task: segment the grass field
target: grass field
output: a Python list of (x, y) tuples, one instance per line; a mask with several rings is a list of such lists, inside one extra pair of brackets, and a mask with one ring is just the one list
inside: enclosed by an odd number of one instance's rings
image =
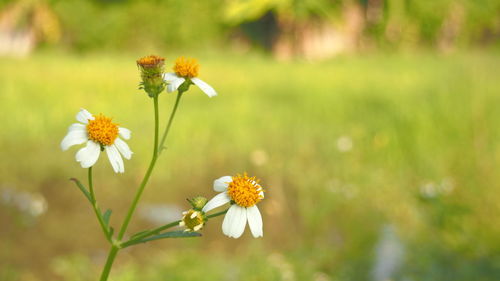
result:
[[(220, 96), (210, 99), (196, 88), (184, 96), (165, 152), (159, 162), (128, 233), (155, 226), (148, 218), (148, 210), (161, 205), (166, 211), (189, 208), (184, 199), (196, 195), (212, 197), (211, 183), (217, 177), (244, 172), (259, 176), (268, 193), (260, 205), (264, 218), (264, 239), (254, 240), (248, 232), (239, 240), (227, 238), (220, 231), (221, 218), (210, 221), (200, 239), (165, 241), (149, 244), (120, 253), (112, 273), (113, 281), (153, 280), (383, 280), (492, 280), (500, 275), (500, 125), (499, 53), (472, 52), (444, 56), (432, 54), (369, 55), (339, 58), (325, 62), (276, 62), (261, 56), (200, 56), (200, 77), (215, 87)], [(90, 207), (68, 178), (85, 178), (85, 172), (74, 160), (75, 149), (63, 153), (58, 145), (80, 107), (113, 116), (115, 121), (134, 132), (129, 144), (135, 155), (125, 165), (125, 175), (115, 175), (106, 159), (101, 158), (95, 168), (95, 186), (100, 205), (114, 209), (111, 225), (118, 226), (149, 161), (152, 142), (152, 101), (137, 89), (139, 79), (134, 57), (94, 55), (83, 57), (44, 53), (27, 59), (0, 59), (0, 118), (3, 122), (0, 133), (0, 281), (77, 280), (96, 280), (105, 258), (107, 247)], [(175, 96), (164, 93), (160, 100), (163, 127)], [(38, 202), (38, 208), (32, 208), (13, 199), (19, 197)], [(176, 218), (177, 212), (165, 212), (165, 218)], [(166, 54), (168, 66), (176, 57)]]

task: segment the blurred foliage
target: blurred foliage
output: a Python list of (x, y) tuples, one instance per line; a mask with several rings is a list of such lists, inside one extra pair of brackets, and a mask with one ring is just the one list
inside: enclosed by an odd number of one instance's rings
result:
[[(220, 231), (221, 217), (209, 222), (200, 239), (163, 241), (124, 251), (112, 273), (114, 280), (371, 280), (375, 265), (398, 262), (401, 266), (390, 274), (391, 280), (465, 281), (474, 280), (495, 280), (500, 274), (500, 192), (500, 144), (498, 79), (499, 53), (470, 53), (445, 56), (430, 54), (382, 55), (343, 57), (319, 63), (269, 61), (263, 57), (222, 55), (198, 58), (202, 66), (200, 76), (218, 90), (219, 96), (210, 100), (195, 87), (183, 98), (165, 156), (161, 158), (140, 205), (165, 204), (187, 209), (186, 198), (196, 195), (210, 197), (215, 194), (210, 185), (215, 177), (245, 171), (259, 176), (268, 193), (260, 206), (264, 217), (264, 239), (252, 239), (248, 232), (239, 240), (228, 239)], [(0, 195), (0, 281), (91, 280), (99, 274), (107, 249), (91, 211), (81, 194), (67, 178), (73, 176), (83, 178), (85, 173), (74, 160), (75, 149), (61, 153), (59, 143), (80, 107), (107, 114), (134, 132), (130, 143), (135, 156), (126, 163), (126, 174), (115, 175), (104, 157), (95, 166), (96, 191), (101, 207), (113, 209), (112, 226), (118, 224), (131, 198), (131, 193), (147, 166), (150, 154), (152, 123), (151, 101), (136, 88), (139, 80), (134, 57), (93, 55), (84, 57), (39, 54), (29, 59), (5, 59), (0, 61), (1, 119), (5, 121), (1, 130)], [(30, 198), (45, 198), (48, 207), (46, 212), (28, 220), (26, 210), (5, 200), (5, 189), (33, 194)], [(394, 228), (394, 238), (404, 254), (378, 257), (393, 246), (384, 246), (383, 230)], [(129, 233), (155, 225), (138, 212)], [(162, 93), (160, 100), (163, 123), (175, 97)]]
[[(256, 26), (251, 32), (265, 36), (269, 29), (276, 28), (278, 32), (274, 36), (283, 33), (297, 32), (294, 27), (318, 23), (330, 24), (342, 30), (352, 16), (353, 10), (348, 8), (355, 7), (362, 21), (362, 41), (378, 47), (447, 44), (463, 46), (497, 42), (500, 34), (500, 0), (443, 0), (429, 1), (385, 0), (340, 0), (336, 1), (318, 0), (212, 0), (199, 1), (143, 0), (0, 0), (0, 7), (4, 8), (13, 3), (30, 3), (35, 6), (45, 7), (46, 4), (51, 9), (44, 9), (44, 15), (57, 15), (57, 28), (61, 27), (64, 36), (61, 44), (69, 48), (83, 51), (101, 49), (122, 50), (132, 50), (196, 48), (201, 49), (225, 44), (232, 33), (237, 32), (248, 23), (262, 22), (266, 24)], [(53, 26), (53, 17), (49, 16), (43, 21), (42, 30), (46, 30), (45, 26)], [(275, 19), (269, 23), (268, 17)], [(56, 43), (52, 38), (49, 42)]]

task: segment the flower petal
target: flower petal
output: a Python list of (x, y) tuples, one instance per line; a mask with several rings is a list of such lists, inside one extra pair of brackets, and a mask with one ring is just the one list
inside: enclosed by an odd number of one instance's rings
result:
[(126, 159), (130, 159), (133, 153), (130, 149), (126, 142), (125, 142), (119, 138), (116, 138), (114, 144), (118, 150)]
[(255, 238), (264, 236), (263, 235), (263, 224), (261, 215), (259, 209), (254, 204), (254, 206), (246, 208), (246, 212), (249, 225), (251, 232), (254, 237)]
[(121, 127), (120, 126), (118, 132), (121, 137), (126, 140), (130, 139), (131, 135), (131, 131), (128, 129)]
[(179, 78), (180, 77), (175, 74), (177, 73), (165, 73), (163, 77), (166, 82), (170, 82), (175, 80)]
[(222, 230), (225, 235), (230, 236), (230, 227), (235, 218), (239, 207), (235, 204), (228, 209), (228, 211), (225, 216), (222, 225)]
[(203, 208), (202, 211), (206, 213), (207, 212), (223, 205), (231, 201), (230, 200), (230, 199), (226, 192), (222, 192), (215, 196), (209, 201), (207, 203)]
[(214, 183), (213, 187), (215, 191), (220, 192), (226, 191), (230, 182), (232, 182), (232, 177), (230, 176), (224, 176), (215, 180)]
[(167, 86), (167, 92), (172, 92), (176, 91), (179, 87), (179, 86), (183, 84), (186, 78), (178, 77), (177, 78), (169, 82), (169, 84)]
[(243, 233), (246, 225), (247, 219), (246, 208), (242, 207), (239, 206), (235, 204), (236, 208), (234, 218), (231, 222), (231, 224), (229, 227), (229, 234), (228, 236), (236, 239), (240, 237)]
[(75, 125), (80, 125), (85, 126), (81, 124), (74, 124), (72, 125), (71, 125), (66, 136), (62, 140), (60, 145), (62, 150), (64, 151), (68, 149), (70, 147), (74, 145), (81, 144), (87, 141), (88, 139), (87, 133), (85, 130), (81, 130), (73, 129), (71, 128)]
[(88, 168), (94, 165), (96, 162), (100, 154), (100, 145), (93, 141), (89, 140), (86, 146), (78, 151), (75, 157), (77, 162), (80, 162), (82, 168)]
[(205, 82), (198, 78), (191, 78), (191, 81), (201, 89), (204, 93), (210, 97), (213, 97), (217, 95), (216, 91), (209, 85)]
[(86, 124), (88, 123), (88, 120), (94, 120), (94, 119), (93, 115), (86, 110), (82, 108), (81, 109), (78, 113), (77, 112), (76, 119), (80, 122)]
[(124, 171), (124, 165), (123, 160), (120, 154), (117, 149), (114, 145), (110, 145), (112, 146), (106, 146), (105, 149), (109, 159), (114, 171), (117, 173), (123, 173)]

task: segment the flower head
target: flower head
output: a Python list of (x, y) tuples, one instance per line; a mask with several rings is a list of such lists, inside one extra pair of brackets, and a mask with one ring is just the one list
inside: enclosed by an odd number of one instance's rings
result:
[(199, 74), (199, 64), (195, 59), (191, 58), (187, 58), (180, 56), (175, 62), (172, 73), (165, 73), (164, 78), (168, 84), (167, 89), (168, 92), (173, 92), (177, 90), (184, 92), (188, 90), (190, 85), (194, 84), (199, 87), (202, 91), (210, 97), (216, 96), (217, 94), (215, 90), (208, 84), (197, 77)]
[(141, 74), (142, 81), (140, 85), (142, 89), (146, 91), (150, 97), (156, 96), (163, 91), (165, 87), (165, 83), (163, 79), (164, 71), (164, 63), (165, 59), (161, 57), (154, 55), (148, 55), (150, 56), (143, 57), (137, 60), (136, 62), (140, 70)]
[(260, 212), (256, 205), (264, 198), (264, 191), (259, 182), (255, 177), (249, 177), (245, 172), (243, 175), (229, 176), (222, 177), (214, 181), (214, 190), (220, 192), (203, 207), (202, 212), (208, 212), (229, 202), (232, 204), (225, 217), (222, 226), (222, 230), (225, 235), (234, 238), (239, 238), (244, 231), (247, 220), (250, 227), (251, 233), (255, 238), (263, 236), (263, 224)]
[(131, 159), (132, 152), (126, 143), (121, 138), (128, 140), (131, 134), (130, 130), (123, 128), (112, 122), (112, 119), (103, 115), (93, 115), (84, 109), (81, 109), (75, 117), (81, 123), (75, 123), (70, 126), (67, 134), (61, 142), (61, 149), (64, 151), (73, 145), (82, 144), (86, 142), (86, 146), (80, 149), (76, 155), (76, 161), (80, 163), (83, 168), (88, 168), (92, 166), (96, 163), (101, 151), (106, 151), (110, 162), (115, 172), (120, 173), (124, 173), (124, 164), (121, 155), (127, 159)]
[(199, 72), (199, 65), (196, 59), (192, 58), (188, 59), (182, 56), (178, 58), (177, 58), (174, 65), (173, 69), (176, 75), (180, 77), (185, 77), (190, 78), (197, 77)]
[(184, 226), (186, 232), (191, 231), (197, 231), (201, 230), (205, 223), (206, 219), (203, 212), (192, 209), (191, 210), (183, 212), (183, 217), (180, 223), (179, 222), (179, 226)]

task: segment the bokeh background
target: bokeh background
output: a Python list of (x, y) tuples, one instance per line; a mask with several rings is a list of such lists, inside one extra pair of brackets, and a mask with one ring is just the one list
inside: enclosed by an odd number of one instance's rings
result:
[[(139, 77), (135, 59), (152, 53), (164, 56), (169, 69), (178, 55), (197, 57), (201, 65), (200, 76), (217, 90), (220, 96), (210, 99), (195, 87), (185, 94), (167, 144), (169, 148), (160, 160), (129, 229), (128, 234), (178, 219), (182, 210), (189, 208), (185, 198), (197, 195), (213, 197), (212, 180), (221, 176), (245, 172), (259, 176), (268, 194), (259, 206), (264, 217), (264, 238), (254, 240), (248, 231), (238, 241), (221, 235), (222, 217), (210, 221), (199, 238), (154, 242), (120, 252), (110, 280), (312, 280), (316, 281), (383, 280), (477, 280), (500, 280), (500, 79), (500, 0), (445, 0), (425, 1), (391, 0), (228, 0), (183, 1), (135, 0), (0, 0), (0, 281), (78, 280), (97, 280), (108, 250), (90, 206), (68, 178), (85, 179), (86, 173), (74, 160), (75, 148), (63, 153), (58, 146), (80, 107), (113, 116), (115, 121), (134, 132), (129, 144), (135, 153), (122, 176), (114, 174), (105, 156), (95, 166), (95, 186), (100, 206), (113, 209), (111, 224), (118, 227), (148, 164), (152, 142), (152, 101), (137, 89)], [(163, 127), (175, 97), (165, 93), (160, 98)]]

